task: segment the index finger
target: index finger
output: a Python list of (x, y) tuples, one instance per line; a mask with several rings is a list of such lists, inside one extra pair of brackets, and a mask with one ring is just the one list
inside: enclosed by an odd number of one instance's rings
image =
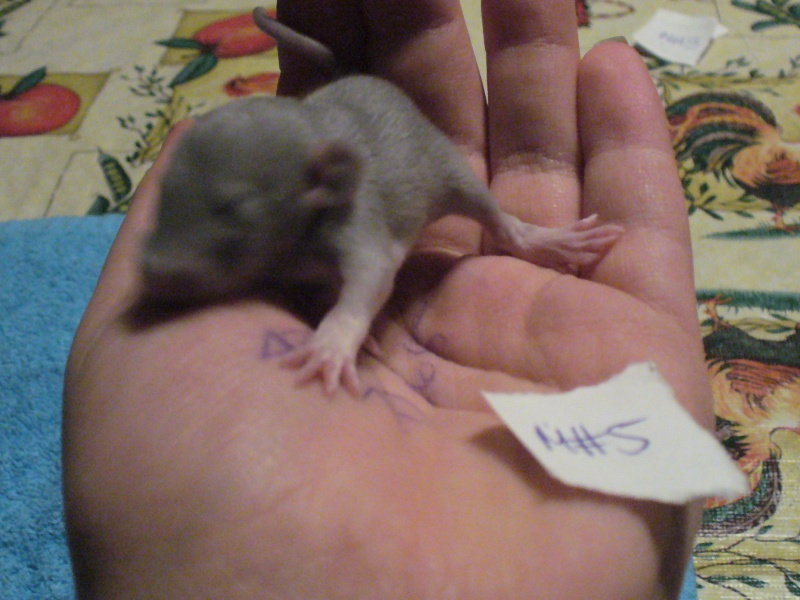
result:
[[(485, 103), (478, 67), (458, 0), (387, 0), (380, 2), (368, 2), (333, 0), (278, 0), (278, 19), (296, 30), (317, 40), (329, 47), (344, 67), (355, 71), (377, 74), (395, 83), (405, 90), (434, 123), (470, 155), (483, 157), (485, 145), (484, 115)], [(302, 94), (319, 82), (309, 70), (297, 61), (281, 59), (281, 94)]]

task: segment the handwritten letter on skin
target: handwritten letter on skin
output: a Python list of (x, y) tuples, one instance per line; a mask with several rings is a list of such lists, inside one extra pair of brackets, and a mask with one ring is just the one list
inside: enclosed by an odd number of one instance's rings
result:
[(483, 392), (490, 405), (519, 440), (554, 477), (567, 484), (609, 494), (679, 504), (706, 497), (737, 498), (749, 490), (747, 479), (714, 436), (698, 425), (675, 399), (671, 388), (659, 374), (653, 364), (643, 363), (630, 366), (620, 374), (601, 384), (560, 394), (506, 394)]

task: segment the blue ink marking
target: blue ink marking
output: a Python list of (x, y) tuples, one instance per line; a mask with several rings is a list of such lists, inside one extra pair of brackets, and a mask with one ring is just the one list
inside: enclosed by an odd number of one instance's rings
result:
[[(556, 428), (552, 435), (547, 432), (549, 424), (536, 425), (534, 429), (536, 435), (546, 449), (552, 451), (562, 448), (573, 454), (583, 454), (589, 457), (594, 457), (605, 454), (612, 449), (621, 454), (628, 456), (635, 456), (647, 450), (651, 443), (648, 439), (641, 436), (624, 433), (620, 431), (646, 421), (646, 416), (629, 421), (615, 424), (608, 427), (605, 431), (595, 434), (591, 433), (583, 424), (570, 427), (568, 436), (561, 428)], [(635, 443), (635, 448), (626, 448), (615, 442), (631, 442)]]
[(423, 356), (433, 354), (428, 347), (429, 343), (443, 348), (447, 340), (444, 335), (438, 334), (433, 336), (428, 344), (422, 344), (411, 338), (404, 341), (403, 348), (406, 352), (415, 358), (416, 367), (412, 381), (408, 381), (409, 387), (430, 401), (430, 390), (436, 378), (436, 370), (435, 365), (431, 362), (422, 358)]
[(409, 327), (412, 339), (419, 345), (418, 349), (413, 349), (408, 345), (405, 346), (407, 351), (412, 354), (423, 354), (426, 352), (441, 355), (448, 344), (448, 340), (446, 335), (440, 333), (434, 334), (429, 338), (423, 340), (419, 331), (424, 314), (428, 309), (431, 302), (426, 298), (421, 301), (417, 310), (410, 317)]
[(310, 335), (309, 331), (299, 329), (289, 329), (280, 331), (270, 330), (264, 335), (260, 351), (260, 358), (267, 360), (284, 356), (296, 348), (306, 340)]
[(614, 438), (637, 442), (638, 442), (642, 445), (639, 449), (631, 451), (626, 451), (618, 447), (619, 452), (632, 456), (634, 456), (643, 452), (650, 446), (650, 442), (648, 439), (638, 436), (631, 436), (622, 434), (617, 432), (617, 429), (621, 429), (638, 424), (646, 420), (646, 416), (630, 421), (617, 424), (610, 427), (606, 430), (607, 434)]
[(391, 393), (382, 388), (372, 386), (367, 389), (362, 396), (364, 400), (376, 399), (383, 402), (391, 411), (403, 429), (410, 423), (419, 423), (423, 421), (425, 417), (423, 412), (409, 400), (399, 395)]
[(427, 361), (421, 361), (416, 371), (417, 381), (411, 384), (411, 388), (423, 395), (426, 391), (430, 389), (436, 378), (436, 371), (434, 365)]
[(593, 455), (595, 452), (599, 454), (605, 454), (605, 451), (603, 447), (592, 434), (588, 431), (584, 425), (580, 425), (580, 432), (577, 431), (575, 427), (571, 427), (573, 438), (577, 440), (579, 448), (589, 455)]
[(703, 45), (707, 41), (703, 38), (698, 36), (687, 36), (670, 32), (662, 32), (659, 33), (658, 38), (672, 45), (681, 46), (688, 48), (697, 48)]

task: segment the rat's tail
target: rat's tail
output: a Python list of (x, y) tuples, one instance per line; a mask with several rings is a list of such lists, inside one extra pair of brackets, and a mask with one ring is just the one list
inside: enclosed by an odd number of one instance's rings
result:
[(253, 17), (256, 24), (263, 32), (274, 38), (281, 47), (310, 59), (319, 66), (330, 73), (338, 73), (340, 69), (336, 58), (331, 50), (323, 44), (294, 30), (272, 18), (263, 7), (256, 7), (253, 12)]

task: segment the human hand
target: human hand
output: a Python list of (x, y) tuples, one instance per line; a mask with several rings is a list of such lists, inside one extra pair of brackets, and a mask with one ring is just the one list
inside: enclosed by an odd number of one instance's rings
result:
[[(640, 58), (623, 44), (602, 44), (579, 61), (572, 0), (485, 2), (489, 105), (488, 112), (456, 0), (369, 3), (295, 0), (280, 9), (285, 22), (323, 41), (348, 61), (399, 82), (459, 145), (506, 209), (531, 222), (558, 226), (592, 213), (625, 227), (625, 235), (595, 267), (576, 279), (508, 257), (494, 256), (475, 224), (449, 218), (429, 229), (399, 276), (395, 296), (374, 330), (378, 349), (360, 360), (363, 397), (325, 396), (317, 383), (295, 387), (293, 372), (279, 367), (277, 360), (310, 331), (295, 315), (253, 299), (213, 306), (145, 327), (132, 326), (128, 315), (139, 293), (138, 247), (152, 220), (159, 177), (169, 157), (174, 137), (137, 191), (136, 199), (115, 243), (73, 346), (65, 389), (64, 471), (68, 522), (80, 588), (99, 596), (255, 598), (665, 598), (677, 595), (700, 510), (697, 505), (681, 508), (606, 496), (565, 486), (548, 476), (488, 410), (480, 390), (562, 390), (599, 382), (635, 361), (655, 360), (685, 407), (707, 427), (712, 417), (696, 315), (687, 218), (661, 105)], [(289, 63), (282, 78), (283, 91), (300, 91), (310, 78)]]

